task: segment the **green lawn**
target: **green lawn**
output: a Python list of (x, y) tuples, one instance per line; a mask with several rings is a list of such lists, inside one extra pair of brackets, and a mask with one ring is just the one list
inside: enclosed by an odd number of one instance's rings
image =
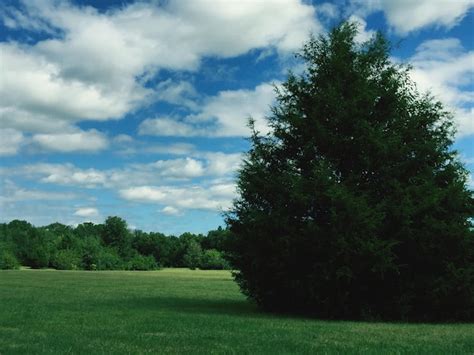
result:
[(204, 353), (348, 353), (469, 353), (474, 354), (474, 324), (437, 325), (323, 321), (259, 313), (239, 292), (229, 273), (224, 271), (194, 271), (179, 269), (166, 269), (153, 272), (124, 272), (120, 271), (98, 272), (38, 270), (0, 271), (0, 354), (23, 353)]

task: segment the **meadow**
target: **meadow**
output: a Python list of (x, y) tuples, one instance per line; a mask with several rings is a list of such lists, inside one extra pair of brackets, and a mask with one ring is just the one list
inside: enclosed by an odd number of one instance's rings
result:
[(77, 271), (31, 270), (0, 271), (0, 354), (79, 353), (90, 354), (99, 353), (195, 353), (199, 354), (226, 353), (244, 354), (265, 353), (399, 353), (433, 354), (474, 353), (474, 324), (415, 324), (341, 321), (327, 321), (262, 313), (241, 294), (228, 271), (206, 271), (182, 269), (165, 269), (157, 271)]

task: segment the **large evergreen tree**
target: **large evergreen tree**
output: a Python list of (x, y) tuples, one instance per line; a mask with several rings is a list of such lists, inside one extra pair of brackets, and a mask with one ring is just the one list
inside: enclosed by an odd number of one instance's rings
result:
[(474, 215), (473, 195), (466, 185), (467, 173), (451, 148), (454, 132), (451, 114), (429, 95), (420, 95), (409, 76), (409, 68), (391, 63), (389, 44), (381, 33), (363, 45), (355, 43), (356, 26), (346, 22), (325, 36), (310, 39), (299, 54), (307, 66), (305, 73), (298, 76), (291, 74), (278, 92), (277, 103), (269, 120), (273, 131), (264, 137), (253, 129), (252, 146), (239, 173), (238, 186), (240, 196), (226, 217), (233, 236), (231, 246), (236, 279), (243, 291), (265, 309), (302, 312), (320, 317), (343, 318), (427, 319), (472, 319), (474, 315), (474, 237), (470, 218)]

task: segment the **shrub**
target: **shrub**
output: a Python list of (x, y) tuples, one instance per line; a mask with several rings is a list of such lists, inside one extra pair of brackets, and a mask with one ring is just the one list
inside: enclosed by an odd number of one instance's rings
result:
[(51, 262), (51, 266), (59, 270), (75, 270), (81, 268), (81, 257), (79, 256), (77, 251), (69, 249), (62, 250), (58, 250), (54, 255)]
[(103, 248), (96, 257), (95, 263), (90, 263), (90, 270), (94, 269), (93, 265), (95, 265), (95, 270), (117, 270), (124, 269), (126, 265), (124, 263), (120, 256), (118, 255), (117, 251), (111, 248)]
[(19, 269), (20, 264), (15, 256), (11, 251), (7, 250), (1, 250), (0, 253), (0, 270), (17, 269)]
[(145, 256), (137, 254), (131, 260), (127, 262), (127, 270), (139, 270), (141, 271), (154, 270), (158, 268), (158, 264), (156, 262), (155, 258), (152, 256)]
[(193, 239), (191, 239), (188, 243), (186, 252), (183, 257), (183, 261), (186, 267), (187, 267), (194, 270), (194, 269), (198, 268), (201, 264), (202, 254), (202, 249), (198, 242)]
[(228, 269), (229, 267), (228, 263), (224, 258), (222, 254), (222, 253), (215, 249), (212, 249), (204, 251), (201, 261), (200, 268), (206, 270), (217, 270)]

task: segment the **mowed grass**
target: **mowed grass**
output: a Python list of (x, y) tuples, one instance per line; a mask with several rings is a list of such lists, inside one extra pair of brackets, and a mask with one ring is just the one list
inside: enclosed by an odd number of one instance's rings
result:
[(124, 272), (120, 271), (98, 272), (37, 270), (0, 271), (0, 354), (75, 353), (87, 354), (98, 353), (229, 353), (242, 354), (269, 353), (422, 353), (431, 354), (474, 353), (474, 324), (411, 324), (325, 321), (261, 313), (241, 295), (228, 271), (195, 271), (180, 269), (167, 269), (153, 272)]

